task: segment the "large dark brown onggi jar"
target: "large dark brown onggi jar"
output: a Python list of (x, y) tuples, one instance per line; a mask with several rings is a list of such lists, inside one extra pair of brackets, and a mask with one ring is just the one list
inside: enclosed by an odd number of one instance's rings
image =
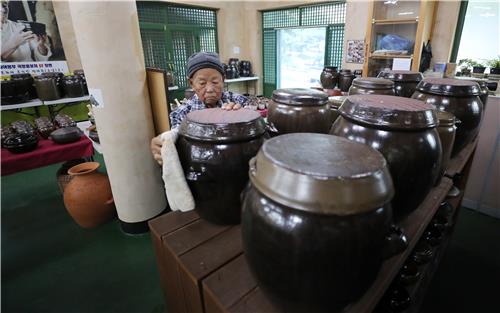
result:
[(66, 96), (69, 97), (83, 97), (84, 95), (84, 85), (80, 77), (76, 75), (72, 75), (70, 76), (65, 76), (63, 79), (64, 88)]
[(332, 117), (328, 101), (328, 96), (326, 93), (312, 89), (302, 88), (291, 88), (287, 89), (278, 89), (273, 92), (272, 100), (268, 106), (268, 115), (267, 120), (272, 131), (281, 134), (300, 132), (327, 133), (332, 125)]
[(456, 79), (473, 81), (479, 84), (480, 88), (480, 93), (479, 97), (481, 100), (483, 104), (483, 111), (487, 110), (486, 109), (487, 102), (488, 100), (489, 90), (487, 86), (488, 81), (487, 79), (483, 79), (471, 77), (456, 77)]
[(413, 71), (399, 71), (387, 70), (379, 73), (378, 77), (388, 79), (394, 82), (395, 86), (394, 88), (396, 96), (411, 98), (416, 89), (417, 84), (423, 79), (423, 75), (419, 72)]
[(477, 136), (483, 113), (483, 105), (479, 97), (480, 91), (479, 85), (475, 82), (471, 81), (445, 78), (426, 78), (417, 85), (417, 91), (413, 94), (412, 98), (423, 101), (433, 106), (438, 110), (452, 113), (460, 122), (457, 126), (456, 135), (452, 153), (452, 157), (456, 155), (460, 151)]
[(399, 219), (418, 207), (429, 191), (438, 177), (441, 164), (442, 150), (437, 129), (438, 121), (434, 107), (414, 99), (393, 96), (373, 95), (355, 95), (347, 98), (339, 109), (341, 115), (333, 125), (330, 134), (341, 136), (351, 140), (366, 144), (380, 151), (387, 160), (394, 183), (396, 193), (392, 203), (395, 218)]
[(404, 246), (403, 238), (394, 236), (390, 242), (386, 237), (391, 233), (391, 210), (389, 204), (394, 192), (386, 161), (378, 151), (367, 146), (335, 136), (320, 134), (299, 133), (279, 136), (266, 141), (250, 165), (250, 183), (245, 192), (242, 210), (242, 229), (243, 249), (251, 271), (257, 279), (259, 286), (273, 302), (285, 312), (327, 312), (337, 311), (362, 295), (371, 284), (379, 270), (383, 258), (400, 251)]
[(40, 100), (45, 101), (56, 100), (61, 98), (61, 94), (57, 84), (57, 78), (48, 76), (39, 75), (34, 78), (36, 91)]
[(332, 118), (332, 123), (335, 122), (335, 121), (339, 116), (340, 115), (338, 110), (339, 108), (342, 104), (346, 97), (347, 96), (331, 96), (330, 98), (329, 96), (329, 101)]
[(238, 224), (240, 220), (241, 203), (240, 195), (248, 181), (248, 162), (258, 151), (267, 136), (265, 122), (257, 111), (244, 109), (233, 111), (225, 111), (218, 108), (190, 112), (181, 124), (179, 131), (179, 137), (176, 145), (186, 179), (195, 200), (196, 210), (202, 218), (217, 224)]
[(355, 77), (351, 70), (347, 69), (342, 69), (339, 74), (339, 81), (338, 86), (339, 84), (339, 89), (343, 92), (348, 92), (349, 88), (350, 88)]
[(320, 81), (323, 88), (328, 89), (334, 89), (338, 83), (339, 79), (339, 74), (337, 71), (337, 67), (331, 66), (325, 66), (323, 70), (320, 75)]
[(362, 94), (362, 95), (369, 94), (394, 95), (394, 84), (391, 80), (380, 78), (370, 78), (372, 77), (364, 78), (360, 77), (354, 79), (348, 93), (349, 95), (353, 95)]
[(455, 138), (456, 128), (456, 119), (454, 115), (448, 112), (442, 111), (436, 111), (439, 122), (437, 129), (440, 138), (442, 149), (441, 175), (443, 174), (447, 167), (449, 163), (454, 142)]

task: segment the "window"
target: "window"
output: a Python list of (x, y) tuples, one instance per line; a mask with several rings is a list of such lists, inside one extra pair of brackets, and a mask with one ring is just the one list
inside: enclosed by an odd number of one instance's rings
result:
[(276, 10), (262, 11), (263, 45), (263, 67), (264, 95), (270, 97), (273, 91), (278, 88), (295, 87), (306, 87), (316, 84), (319, 79), (320, 73), (324, 66), (341, 66), (346, 7), (344, 1), (334, 2)]
[(453, 62), (463, 59), (472, 59), (479, 62), (485, 63), (485, 61), (493, 59), (500, 55), (500, 40), (499, 36), (500, 22), (500, 3), (496, 1), (469, 0), (468, 2), (462, 2), (461, 11), (457, 28), (457, 36), (455, 40), (451, 61)]
[(143, 1), (138, 1), (137, 4), (142, 42), (146, 67), (160, 68), (174, 73), (176, 84), (181, 88), (188, 88), (188, 83), (186, 77), (186, 66), (187, 60), (193, 53), (201, 51), (218, 52), (216, 16), (216, 11), (212, 9), (174, 5), (167, 3)]

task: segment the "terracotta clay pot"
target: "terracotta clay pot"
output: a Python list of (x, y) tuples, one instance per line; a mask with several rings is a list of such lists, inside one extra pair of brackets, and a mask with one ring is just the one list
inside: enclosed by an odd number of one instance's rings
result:
[(107, 221), (113, 217), (115, 213), (114, 203), (109, 180), (106, 174), (97, 172), (97, 168), (101, 165), (97, 162), (85, 162), (70, 168), (67, 173), (74, 177), (64, 190), (64, 203), (66, 208), (71, 216), (77, 224), (84, 228), (90, 228), (95, 227)]

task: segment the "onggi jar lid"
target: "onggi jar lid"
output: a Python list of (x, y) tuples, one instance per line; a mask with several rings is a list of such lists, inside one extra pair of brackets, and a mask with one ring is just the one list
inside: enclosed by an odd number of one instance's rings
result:
[(203, 141), (211, 141), (224, 142), (239, 141), (257, 137), (263, 135), (266, 130), (265, 122), (259, 113), (253, 110), (246, 109), (232, 110), (227, 111), (220, 108), (209, 108), (211, 109), (198, 110), (188, 113), (186, 117), (181, 124), (179, 130), (179, 135), (193, 139)]
[(278, 103), (299, 106), (318, 106), (325, 105), (328, 101), (328, 95), (324, 92), (309, 88), (287, 88), (285, 89), (279, 89), (274, 91), (272, 96), (272, 100)]
[(349, 119), (362, 123), (382, 128), (391, 129), (416, 130), (437, 127), (438, 121), (434, 107), (422, 101), (410, 98), (384, 95), (354, 95), (348, 97), (339, 109), (340, 114)]
[(423, 80), (423, 76), (420, 72), (412, 71), (403, 71), (393, 70), (389, 70), (387, 71), (383, 71), (379, 73), (378, 77), (400, 82), (418, 82), (422, 80)]
[(250, 162), (249, 177), (255, 188), (274, 201), (294, 209), (320, 214), (349, 215), (375, 210), (391, 201), (394, 194), (392, 179), (389, 173), (386, 160), (380, 152), (366, 145), (331, 135), (307, 133), (294, 133), (275, 137), (266, 141), (261, 148), (258, 154)]
[(480, 86), (475, 82), (468, 80), (463, 80), (447, 78), (426, 78), (417, 85), (416, 89), (419, 91), (430, 94), (443, 95), (447, 96), (462, 97), (476, 96), (480, 95)]
[(394, 82), (388, 79), (368, 77), (369, 78), (355, 78), (352, 83), (353, 86), (364, 88), (373, 89), (392, 89), (394, 86)]

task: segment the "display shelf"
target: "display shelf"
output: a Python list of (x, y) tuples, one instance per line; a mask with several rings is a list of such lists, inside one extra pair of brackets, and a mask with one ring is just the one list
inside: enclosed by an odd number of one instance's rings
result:
[(418, 18), (412, 18), (408, 19), (375, 19), (372, 21), (374, 25), (375, 24), (401, 24), (418, 23)]
[(34, 99), (28, 102), (10, 105), (1, 105), (1, 110), (9, 110), (25, 108), (32, 107), (42, 106), (43, 104), (44, 103), (40, 100), (38, 99)]
[(228, 83), (241, 82), (246, 81), (250, 81), (257, 80), (260, 78), (257, 76), (254, 76), (250, 77), (243, 77), (232, 79), (227, 79), (223, 82)]
[(402, 55), (380, 54), (381, 55), (376, 54), (372, 54), (368, 57), (378, 59), (385, 59), (402, 58), (413, 58), (413, 55)]
[(473, 152), (478, 142), (478, 138), (477, 138), (463, 148), (455, 157), (451, 159), (447, 169), (446, 170), (446, 176), (454, 178), (453, 177), (458, 173), (460, 173), (465, 166)]
[(69, 103), (76, 102), (86, 101), (90, 99), (90, 97), (91, 96), (87, 95), (82, 97), (68, 98), (63, 98), (55, 100), (47, 101), (43, 101), (43, 104), (46, 105), (53, 105)]
[(382, 266), (374, 282), (368, 291), (356, 302), (351, 305), (346, 311), (354, 313), (359, 312), (371, 312), (375, 307), (383, 295), (410, 254), (441, 203), (445, 198), (449, 190), (452, 186), (452, 181), (444, 176), (439, 185), (432, 189), (420, 206), (397, 225), (403, 229), (408, 241), (408, 247), (401, 253), (385, 261)]
[(169, 92), (170, 91), (177, 90), (179, 89), (179, 86), (172, 86), (168, 87)]

